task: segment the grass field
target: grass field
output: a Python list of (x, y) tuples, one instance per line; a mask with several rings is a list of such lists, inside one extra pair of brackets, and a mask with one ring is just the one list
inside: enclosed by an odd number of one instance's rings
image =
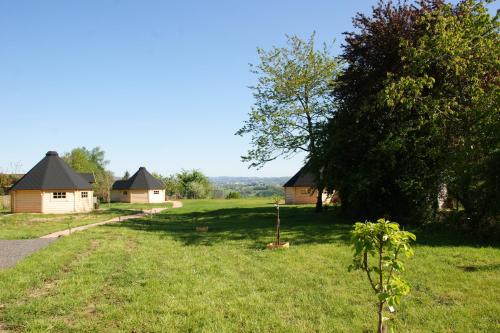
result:
[(0, 212), (0, 239), (20, 239), (35, 238), (57, 231), (79, 226), (108, 220), (117, 216), (128, 215), (140, 212), (143, 209), (147, 209), (155, 207), (168, 207), (172, 204), (137, 204), (113, 203), (110, 205), (105, 204), (101, 205), (101, 209), (90, 213), (68, 214), (23, 214), (25, 213), (12, 214), (8, 211)]
[[(330, 212), (326, 215), (316, 215), (310, 207), (282, 207), (283, 239), (291, 242), (290, 250), (264, 251), (265, 244), (273, 240), (274, 209), (267, 199), (251, 200), (207, 200), (185, 201), (183, 208), (167, 211), (152, 217), (93, 228), (61, 239), (21, 262), (15, 268), (0, 271), (0, 329), (17, 331), (88, 332), (97, 331), (122, 332), (373, 332), (376, 324), (375, 301), (363, 274), (346, 272), (351, 256), (348, 232), (351, 226)], [(414, 259), (407, 262), (406, 277), (412, 285), (412, 292), (403, 302), (392, 325), (397, 332), (498, 332), (500, 328), (500, 249), (496, 246), (484, 246), (464, 237), (459, 238), (435, 232), (431, 234), (418, 233)], [(195, 226), (209, 226), (208, 233), (195, 233)]]

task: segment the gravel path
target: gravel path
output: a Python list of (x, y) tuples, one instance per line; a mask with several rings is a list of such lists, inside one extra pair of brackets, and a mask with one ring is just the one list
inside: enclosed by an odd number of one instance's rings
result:
[(16, 240), (0, 240), (0, 269), (8, 268), (14, 266), (18, 261), (27, 256), (35, 252), (40, 249), (44, 248), (52, 242), (56, 240), (56, 238), (46, 239), (42, 239), (38, 239)]
[(171, 208), (179, 208), (183, 207), (183, 205), (181, 201), (167, 200), (169, 201), (165, 201), (173, 204), (173, 207)]
[(138, 218), (146, 216), (150, 214), (155, 214), (161, 212), (167, 208), (153, 208), (150, 210), (145, 210), (141, 213), (113, 218), (109, 220), (95, 223), (81, 226), (72, 228), (71, 230), (69, 229), (64, 230), (55, 232), (41, 237), (40, 238), (44, 239), (57, 238), (61, 236), (65, 236), (69, 235), (74, 232), (79, 231), (85, 230), (89, 228), (97, 226), (106, 224), (119, 222), (124, 221), (129, 219)]

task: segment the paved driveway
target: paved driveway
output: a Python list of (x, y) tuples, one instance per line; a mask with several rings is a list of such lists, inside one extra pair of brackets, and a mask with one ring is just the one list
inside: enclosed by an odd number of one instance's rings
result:
[(45, 247), (58, 238), (49, 238), (45, 239), (37, 238), (39, 239), (15, 240), (0, 240), (0, 269), (2, 269), (14, 266), (18, 261), (27, 256), (35, 252), (40, 249)]

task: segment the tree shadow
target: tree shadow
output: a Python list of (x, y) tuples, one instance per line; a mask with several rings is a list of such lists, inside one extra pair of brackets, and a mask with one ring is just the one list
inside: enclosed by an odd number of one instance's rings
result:
[(463, 270), (465, 272), (469, 272), (488, 271), (499, 271), (500, 269), (500, 264), (482, 264), (477, 265), (457, 266), (458, 268)]
[(141, 209), (137, 209), (117, 208), (107, 208), (105, 209), (101, 209), (92, 211), (90, 214), (95, 215), (111, 215), (109, 214), (118, 215), (129, 215), (136, 214), (142, 212), (142, 210)]
[(494, 236), (490, 237), (489, 235), (479, 234), (470, 232), (468, 233), (461, 230), (456, 230), (439, 223), (434, 223), (433, 225), (415, 230), (408, 230), (416, 234), (417, 238), (417, 244), (421, 245), (439, 247), (452, 246), (456, 247), (460, 246), (479, 247), (489, 246), (494, 247), (500, 247), (500, 239)]
[[(128, 220), (118, 224), (112, 224), (105, 226), (111, 228), (120, 228), (124, 227), (139, 231), (156, 233), (163, 237), (167, 237), (181, 242), (185, 245), (201, 245), (210, 246), (215, 244), (231, 242), (238, 242), (252, 249), (261, 248), (274, 239), (276, 218), (274, 207), (257, 207), (253, 208), (225, 208), (212, 211), (163, 213), (147, 218)], [(339, 242), (346, 244), (349, 240), (349, 232), (351, 225), (337, 215), (333, 210), (324, 214), (317, 214), (309, 207), (285, 207), (280, 208), (281, 230), (282, 239), (293, 244), (317, 244)], [(208, 227), (208, 232), (197, 232), (195, 227)]]
[[(271, 205), (267, 207), (243, 207), (225, 208), (192, 212), (174, 211), (166, 211), (151, 217), (129, 220), (116, 224), (108, 224), (106, 228), (127, 228), (139, 231), (155, 233), (161, 237), (173, 239), (187, 245), (202, 245), (209, 246), (220, 243), (235, 242), (253, 249), (260, 249), (274, 240), (276, 220), (275, 209)], [(337, 207), (325, 213), (316, 214), (311, 206), (282, 206), (280, 210), (282, 240), (296, 245), (305, 244), (314, 244), (337, 243), (345, 245), (349, 244), (350, 236), (349, 232), (352, 230), (353, 220), (342, 217)], [(492, 242), (473, 235), (466, 235), (438, 228), (408, 230), (417, 234), (416, 246), (434, 246), (438, 247), (453, 246), (498, 246), (498, 242)], [(209, 227), (207, 232), (197, 232), (195, 227)]]

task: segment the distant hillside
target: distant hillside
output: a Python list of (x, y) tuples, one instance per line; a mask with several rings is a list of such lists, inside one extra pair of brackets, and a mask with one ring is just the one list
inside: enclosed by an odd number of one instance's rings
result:
[(211, 182), (217, 185), (277, 185), (281, 186), (291, 177), (238, 177), (222, 176), (217, 177), (209, 177)]
[(213, 191), (213, 198), (224, 198), (230, 193), (238, 193), (243, 197), (270, 197), (276, 195), (283, 196), (283, 184), (291, 177), (237, 177), (222, 176), (218, 177), (209, 177), (214, 186)]

